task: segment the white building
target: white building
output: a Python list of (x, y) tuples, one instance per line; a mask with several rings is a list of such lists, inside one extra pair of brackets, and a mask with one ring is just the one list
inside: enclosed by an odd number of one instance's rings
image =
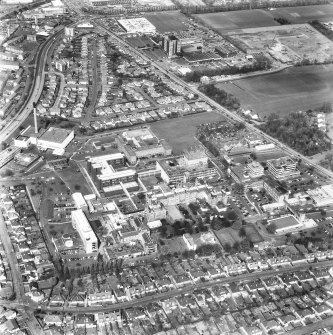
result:
[(124, 19), (118, 20), (118, 23), (125, 29), (127, 33), (155, 33), (156, 31), (156, 27), (150, 22), (145, 18), (133, 18), (131, 19)]
[(3, 60), (1, 60), (0, 63), (0, 72), (1, 70), (6, 71), (6, 70), (10, 71), (15, 71), (19, 70), (19, 63), (15, 61)]
[(82, 194), (83, 193), (77, 192), (72, 194), (72, 197), (75, 205), (77, 209), (87, 208), (88, 206)]
[(65, 129), (50, 127), (46, 132), (42, 134), (40, 138), (37, 141), (37, 146), (43, 149), (64, 150), (69, 143), (73, 140), (74, 136), (74, 131)]
[(97, 252), (98, 250), (98, 242), (97, 238), (90, 225), (85, 215), (82, 210), (83, 209), (77, 209), (79, 210), (72, 211), (71, 215), (72, 217), (72, 222), (73, 226), (78, 232), (83, 242), (85, 249), (86, 253), (90, 253)]

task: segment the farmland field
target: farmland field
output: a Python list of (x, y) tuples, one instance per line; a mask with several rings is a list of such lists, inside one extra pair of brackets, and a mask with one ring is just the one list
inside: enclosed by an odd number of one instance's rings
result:
[(261, 118), (272, 113), (287, 114), (292, 111), (306, 110), (320, 106), (325, 102), (333, 102), (333, 65), (317, 65), (311, 66), (289, 68), (277, 73), (238, 80), (232, 82), (216, 84), (217, 86), (239, 98), (244, 108), (252, 109), (258, 113)]
[(220, 33), (222, 33), (234, 30), (240, 29), (257, 27), (274, 26), (279, 26), (279, 24), (274, 20), (273, 16), (270, 12), (263, 10), (244, 10), (240, 11), (222, 12), (217, 13), (199, 14), (193, 16), (198, 19), (212, 28), (217, 30)]
[(159, 138), (164, 139), (170, 144), (173, 149), (174, 154), (181, 154), (183, 150), (197, 143), (194, 137), (196, 133), (196, 127), (203, 123), (215, 122), (216, 121), (224, 120), (223, 116), (214, 112), (205, 112), (179, 118), (176, 118), (154, 123), (151, 127), (153, 131)]
[(333, 5), (320, 5), (316, 6), (302, 6), (298, 7), (278, 8), (270, 12), (275, 18), (282, 17), (288, 20), (293, 23), (304, 23), (308, 22), (312, 20), (320, 20), (325, 21), (333, 19)]
[(170, 32), (174, 32), (183, 30), (187, 29), (187, 26), (183, 23), (189, 20), (182, 14), (174, 12), (175, 13), (154, 13), (145, 15), (145, 18), (151, 22), (156, 28), (160, 33)]

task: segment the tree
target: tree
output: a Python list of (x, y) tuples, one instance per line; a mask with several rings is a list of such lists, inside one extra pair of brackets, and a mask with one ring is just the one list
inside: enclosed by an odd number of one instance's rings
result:
[(81, 186), (77, 184), (74, 186), (74, 188), (77, 192), (78, 191), (81, 189)]
[(246, 231), (245, 227), (241, 227), (241, 229), (239, 231), (239, 237), (246, 237), (247, 233), (246, 235)]
[(328, 114), (332, 112), (332, 104), (330, 102), (326, 102), (320, 107), (319, 111), (322, 113)]
[(232, 248), (230, 244), (228, 243), (227, 242), (224, 246), (224, 250), (227, 252), (230, 252)]
[(267, 230), (270, 234), (274, 234), (276, 233), (276, 229), (277, 229), (276, 223), (272, 222), (274, 223), (271, 223), (271, 224), (267, 226)]
[(227, 220), (231, 221), (235, 221), (238, 217), (237, 213), (235, 211), (231, 210), (230, 210), (226, 212), (226, 216), (225, 214)]
[(8, 146), (8, 145), (9, 144), (4, 141), (2, 141), (1, 144), (1, 150), (5, 150)]
[(239, 242), (237, 241), (236, 241), (233, 246), (234, 251), (237, 252), (240, 250), (240, 246), (241, 246)]

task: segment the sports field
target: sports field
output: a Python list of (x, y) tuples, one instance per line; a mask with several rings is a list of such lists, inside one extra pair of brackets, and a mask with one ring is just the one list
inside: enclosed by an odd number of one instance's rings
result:
[(272, 113), (286, 114), (292, 111), (306, 110), (320, 106), (325, 102), (329, 102), (333, 103), (333, 64), (325, 65), (309, 66), (290, 68), (280, 72), (272, 74), (238, 80), (231, 82), (218, 84), (219, 87), (234, 95), (239, 98), (244, 108), (252, 109), (257, 112), (261, 118)]
[(187, 27), (185, 23), (188, 19), (182, 14), (177, 12), (173, 12), (171, 13), (156, 13), (146, 14), (145, 17), (148, 20), (153, 24), (160, 33), (173, 32), (181, 31), (187, 29)]
[(273, 16), (269, 11), (261, 10), (244, 10), (240, 11), (235, 11), (214, 13), (202, 14), (193, 15), (205, 24), (216, 30), (220, 33), (224, 33), (230, 31), (247, 28), (259, 27), (274, 26), (279, 26), (279, 24), (274, 20)]
[(333, 5), (317, 5), (315, 6), (308, 6), (292, 7), (278, 8), (270, 11), (271, 14), (276, 18), (282, 17), (288, 20), (293, 23), (306, 23), (312, 20), (329, 21), (333, 19)]
[(174, 154), (181, 154), (183, 150), (198, 143), (194, 137), (196, 133), (196, 129), (200, 124), (218, 121), (225, 119), (221, 115), (214, 112), (204, 112), (179, 118), (169, 119), (162, 122), (155, 122), (151, 127), (153, 131), (159, 138), (164, 139), (172, 146)]

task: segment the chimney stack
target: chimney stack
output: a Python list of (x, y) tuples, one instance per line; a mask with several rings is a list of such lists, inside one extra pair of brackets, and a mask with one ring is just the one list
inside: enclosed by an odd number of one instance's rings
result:
[(36, 105), (34, 102), (33, 106), (34, 120), (35, 134), (39, 133), (38, 132), (38, 128), (37, 117), (37, 112)]

